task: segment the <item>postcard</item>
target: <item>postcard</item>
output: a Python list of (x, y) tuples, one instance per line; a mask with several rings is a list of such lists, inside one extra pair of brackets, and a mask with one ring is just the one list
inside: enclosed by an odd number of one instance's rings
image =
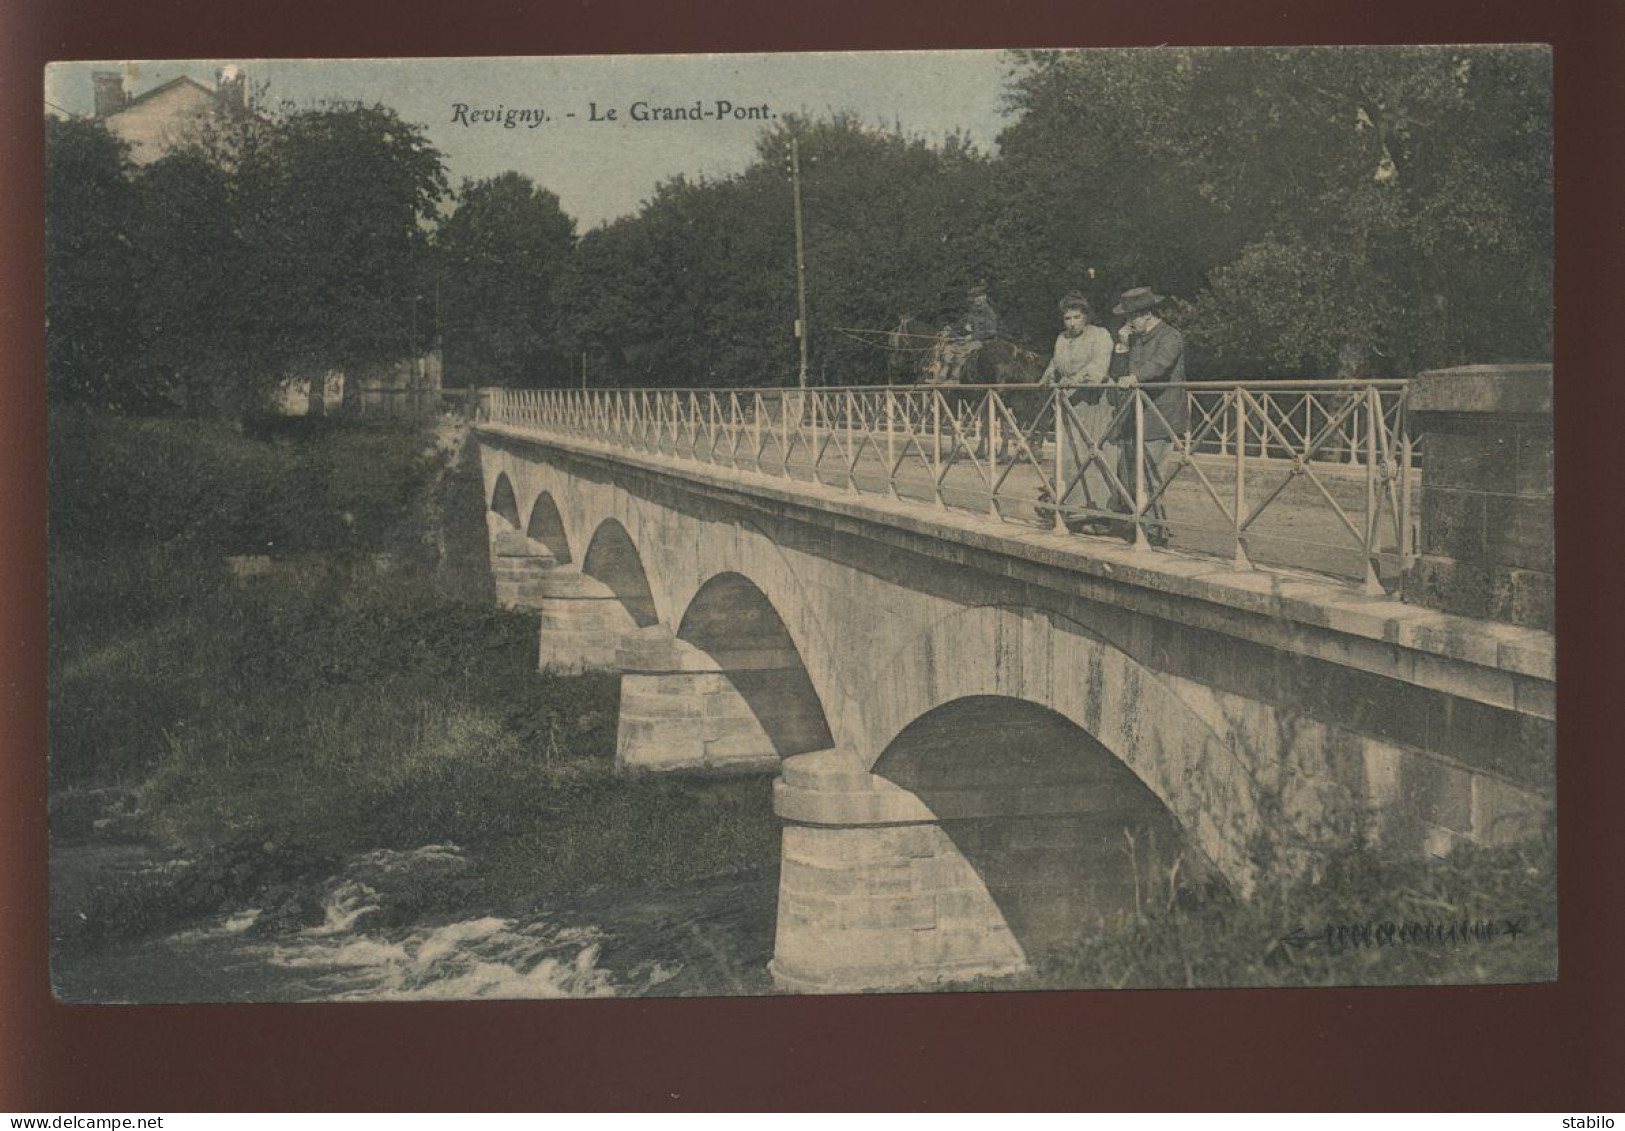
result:
[(1557, 977), (1554, 567), (1552, 502), (1552, 52), (1544, 46), (914, 52), (618, 57), (56, 62), (45, 73), (49, 446), (51, 940), (54, 993), (74, 1003), (252, 1002), (1521, 983)]

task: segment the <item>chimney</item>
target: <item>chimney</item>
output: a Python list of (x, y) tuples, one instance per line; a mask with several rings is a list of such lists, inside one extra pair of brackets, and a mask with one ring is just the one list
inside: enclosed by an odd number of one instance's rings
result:
[(129, 101), (123, 89), (123, 76), (117, 71), (97, 71), (92, 74), (94, 95), (94, 113), (96, 118), (105, 118), (123, 109)]
[(228, 64), (216, 72), (217, 94), (223, 106), (234, 112), (238, 112), (247, 110), (246, 76), (237, 66)]

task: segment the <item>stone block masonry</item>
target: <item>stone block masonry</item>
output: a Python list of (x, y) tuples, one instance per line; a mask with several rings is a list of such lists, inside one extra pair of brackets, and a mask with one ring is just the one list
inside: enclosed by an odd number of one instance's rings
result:
[(1553, 627), (1555, 600), (1551, 403), (1553, 370), (1547, 365), (1472, 366), (1422, 373), (1411, 387), (1412, 433), (1421, 436), (1422, 479), (1420, 556), (1404, 578), (1405, 601), (1448, 612), (1548, 630)]

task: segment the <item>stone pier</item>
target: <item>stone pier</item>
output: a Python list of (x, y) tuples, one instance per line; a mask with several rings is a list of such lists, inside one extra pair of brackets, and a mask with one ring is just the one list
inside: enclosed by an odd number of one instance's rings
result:
[(542, 598), (541, 581), (546, 573), (557, 565), (557, 559), (544, 548), (507, 524), (500, 518), (496, 518), (491, 536), (492, 573), (497, 601), (504, 608), (524, 610), (539, 609)]
[(716, 659), (658, 625), (622, 636), (613, 661), (622, 674), (617, 746), (618, 770), (664, 770), (695, 769), (742, 772), (777, 772), (781, 760), (771, 738), (730, 674), (721, 670)]
[(540, 622), (538, 668), (568, 675), (593, 670), (616, 670), (616, 652), (622, 636), (636, 627), (630, 614), (614, 592), (602, 582), (573, 568), (555, 567), (542, 573), (533, 583), (539, 599)]
[(1025, 967), (1027, 957), (981, 879), (931, 811), (913, 794), (868, 772), (858, 758), (829, 749), (788, 758), (774, 790), (775, 811), (784, 820), (775, 954), (770, 967), (776, 985), (792, 992), (855, 992), (1012, 973)]
[(1027, 957), (1106, 929), (1123, 928), (1190, 885), (1224, 883), (1159, 800), (1102, 747), (1057, 717), (989, 699), (965, 702), (904, 732), (873, 763), (831, 749), (789, 758), (775, 792), (776, 811), (784, 820), (776, 981), (799, 992), (842, 992), (970, 978), (1021, 967)]

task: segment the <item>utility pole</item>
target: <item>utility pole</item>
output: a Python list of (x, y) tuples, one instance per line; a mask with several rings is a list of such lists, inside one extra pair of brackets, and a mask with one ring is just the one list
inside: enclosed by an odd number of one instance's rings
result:
[(796, 334), (799, 344), (799, 388), (806, 389), (808, 382), (808, 330), (805, 285), (805, 270), (800, 171), (798, 139), (791, 137), (791, 164), (794, 204), (798, 314), (796, 325)]

